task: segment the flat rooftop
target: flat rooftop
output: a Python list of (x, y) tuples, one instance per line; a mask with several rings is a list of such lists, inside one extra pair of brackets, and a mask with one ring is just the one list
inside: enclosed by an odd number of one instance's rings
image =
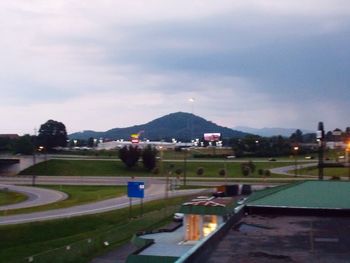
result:
[(349, 262), (350, 256), (350, 218), (340, 217), (322, 217), (300, 216), (269, 216), (251, 215), (242, 219), (242, 221), (230, 229), (214, 250), (204, 262), (213, 263), (239, 262), (260, 263), (303, 262), (342, 263)]
[(164, 232), (153, 234), (147, 234), (138, 237), (148, 239), (154, 239), (154, 244), (153, 244), (138, 254), (141, 255), (165, 256), (177, 257), (181, 256), (194, 246), (194, 243), (183, 243), (184, 233), (184, 228), (183, 226), (172, 232)]

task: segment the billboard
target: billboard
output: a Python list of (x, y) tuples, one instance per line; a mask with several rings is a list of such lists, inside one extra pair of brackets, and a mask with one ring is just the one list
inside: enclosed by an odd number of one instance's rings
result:
[(144, 182), (128, 182), (127, 191), (128, 197), (133, 198), (131, 197), (138, 198), (144, 198)]
[(219, 133), (204, 133), (204, 140), (210, 142), (219, 141), (221, 136), (221, 134)]
[(130, 138), (131, 136), (131, 141), (134, 145), (135, 144), (139, 143), (139, 134), (131, 134)]

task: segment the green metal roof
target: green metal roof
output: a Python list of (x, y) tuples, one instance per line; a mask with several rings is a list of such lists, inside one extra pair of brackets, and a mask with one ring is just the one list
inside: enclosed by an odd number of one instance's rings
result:
[(247, 206), (279, 207), (300, 208), (310, 208), (333, 209), (350, 209), (350, 182), (334, 181), (304, 181), (306, 182), (301, 182), (277, 187), (257, 192), (250, 197), (247, 201)]

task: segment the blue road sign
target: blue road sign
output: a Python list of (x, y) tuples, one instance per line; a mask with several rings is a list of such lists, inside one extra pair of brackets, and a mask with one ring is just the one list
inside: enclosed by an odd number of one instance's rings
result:
[(144, 198), (144, 182), (128, 182), (128, 197), (140, 198)]

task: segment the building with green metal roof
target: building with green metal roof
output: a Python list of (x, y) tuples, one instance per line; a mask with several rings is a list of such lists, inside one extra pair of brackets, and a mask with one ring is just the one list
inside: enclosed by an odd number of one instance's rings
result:
[(336, 215), (350, 215), (350, 182), (342, 181), (306, 181), (272, 188), (256, 192), (249, 197), (246, 203), (246, 210), (250, 213), (269, 213), (273, 212), (280, 213), (285, 213), (322, 214), (326, 213)]

